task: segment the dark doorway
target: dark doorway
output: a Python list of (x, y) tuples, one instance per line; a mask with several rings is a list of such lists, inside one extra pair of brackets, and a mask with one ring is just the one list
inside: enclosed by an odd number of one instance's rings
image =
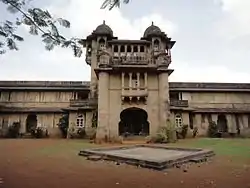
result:
[(137, 136), (139, 135), (144, 136), (149, 135), (149, 122), (147, 121), (148, 117), (147, 113), (145, 110), (138, 108), (130, 108), (123, 110), (120, 115), (119, 130), (119, 135), (128, 136)]
[(32, 129), (37, 127), (37, 118), (36, 114), (30, 114), (27, 116), (26, 123), (26, 132), (29, 133), (30, 133)]
[(219, 116), (218, 114), (217, 125), (218, 127), (218, 131), (222, 133), (227, 133), (228, 132), (228, 128), (226, 116), (224, 114), (220, 114)]

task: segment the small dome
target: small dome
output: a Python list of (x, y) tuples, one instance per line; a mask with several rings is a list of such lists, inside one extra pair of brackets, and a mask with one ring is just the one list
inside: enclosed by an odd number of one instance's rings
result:
[(99, 25), (94, 31), (93, 33), (98, 34), (105, 35), (109, 35), (113, 36), (113, 32), (111, 28), (107, 25), (106, 26), (105, 21), (103, 21), (103, 24)]
[(147, 28), (144, 33), (143, 37), (146, 38), (151, 35), (161, 35), (162, 34), (161, 29), (157, 26), (154, 25), (152, 21), (152, 25)]

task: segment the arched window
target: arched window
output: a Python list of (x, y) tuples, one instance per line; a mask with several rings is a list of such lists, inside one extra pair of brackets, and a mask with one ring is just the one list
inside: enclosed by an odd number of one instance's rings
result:
[(91, 45), (88, 45), (87, 50), (87, 54), (90, 55), (91, 55), (91, 50), (92, 52)]
[(159, 45), (160, 43), (158, 39), (155, 39), (153, 44), (154, 46), (153, 45), (154, 51), (158, 51), (159, 49)]
[(78, 126), (76, 127), (81, 127), (81, 128), (85, 127), (84, 123), (84, 119), (83, 115), (78, 115), (76, 125)]
[(140, 46), (140, 52), (144, 52), (145, 51), (144, 46)]
[(132, 51), (131, 46), (127, 46), (127, 52), (131, 52)]
[(102, 37), (99, 41), (99, 48), (102, 50), (106, 49), (105, 41)]
[(134, 46), (133, 49), (134, 52), (138, 52), (138, 46)]
[(114, 47), (114, 52), (118, 52), (118, 46), (116, 44)]
[(125, 52), (125, 47), (126, 46), (122, 45), (120, 50), (121, 52)]
[(182, 127), (182, 118), (180, 114), (176, 114), (175, 117), (175, 124), (177, 128)]

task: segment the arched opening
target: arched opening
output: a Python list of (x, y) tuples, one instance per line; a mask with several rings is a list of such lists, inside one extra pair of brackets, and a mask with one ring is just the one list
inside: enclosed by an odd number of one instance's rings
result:
[(31, 133), (31, 130), (37, 127), (37, 115), (35, 114), (30, 114), (27, 116), (26, 123), (26, 131), (27, 133)]
[(219, 132), (223, 133), (227, 133), (228, 131), (228, 126), (226, 116), (223, 114), (219, 114), (221, 115), (218, 115), (217, 123), (218, 129)]
[(118, 50), (119, 50), (117, 45), (114, 45), (114, 52), (118, 52)]
[(132, 52), (132, 50), (131, 46), (128, 45), (127, 48), (127, 52)]
[(160, 43), (158, 39), (155, 39), (153, 45), (154, 43), (154, 51), (158, 51), (159, 49), (159, 45)]
[(133, 46), (133, 52), (138, 52), (138, 46)]
[(87, 50), (87, 55), (90, 56), (92, 51), (91, 45), (88, 45)]
[(106, 49), (105, 42), (105, 41), (102, 37), (99, 41), (99, 46), (101, 50), (102, 50)]
[(144, 51), (144, 46), (140, 46), (140, 52), (144, 52), (145, 50)]
[(149, 127), (148, 116), (146, 111), (142, 109), (133, 107), (134, 108), (130, 108), (123, 110), (120, 114), (119, 131), (119, 135), (125, 136), (139, 136), (137, 135), (144, 136), (149, 135)]
[(120, 49), (120, 52), (125, 52), (125, 46), (123, 44)]

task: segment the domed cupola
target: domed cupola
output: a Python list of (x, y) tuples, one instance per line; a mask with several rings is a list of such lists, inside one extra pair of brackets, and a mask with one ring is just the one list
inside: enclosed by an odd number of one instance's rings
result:
[(144, 33), (143, 38), (148, 38), (154, 36), (161, 36), (163, 34), (161, 30), (157, 25), (156, 27), (152, 21), (152, 25), (147, 28)]
[(100, 35), (105, 35), (113, 37), (113, 32), (111, 28), (107, 25), (106, 26), (105, 21), (103, 21), (103, 24), (99, 25), (93, 32), (93, 34)]

